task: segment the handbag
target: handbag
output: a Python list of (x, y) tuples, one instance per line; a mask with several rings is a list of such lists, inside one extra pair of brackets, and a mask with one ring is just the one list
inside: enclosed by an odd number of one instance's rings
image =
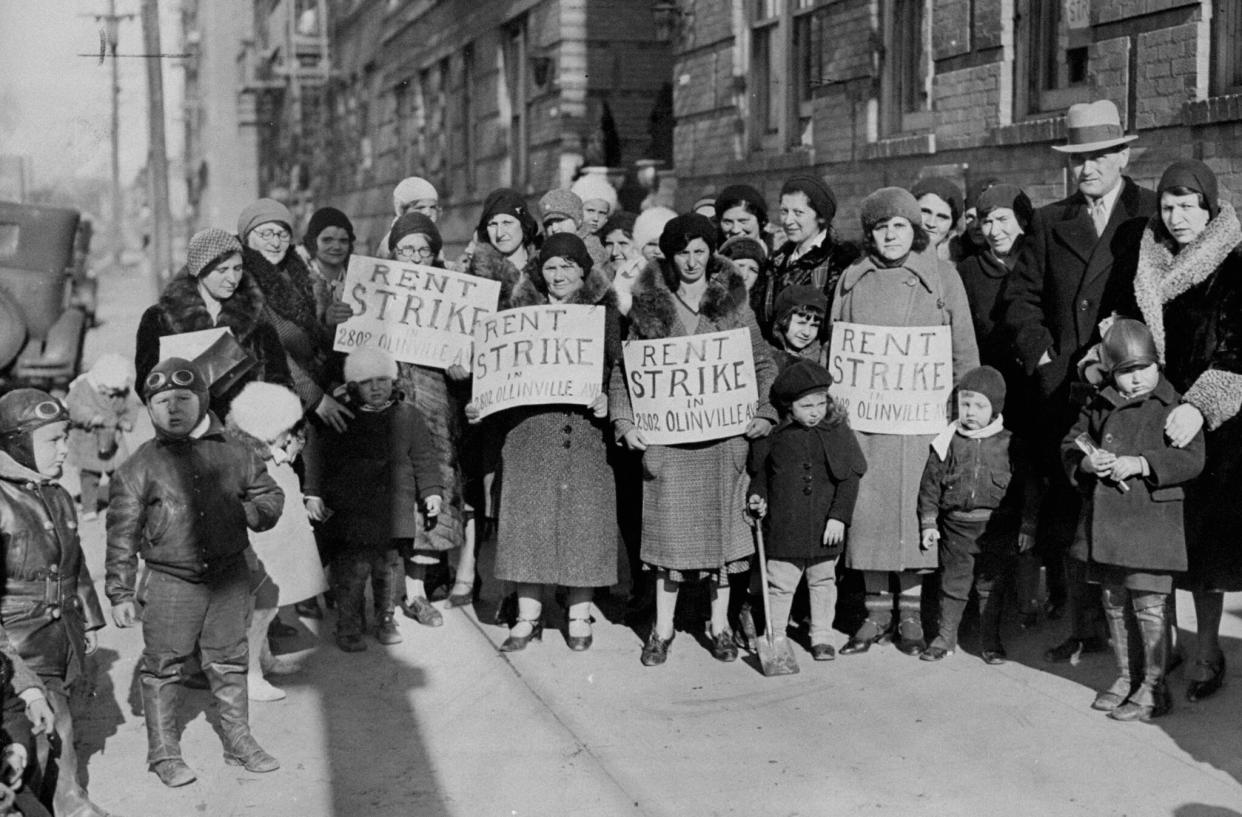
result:
[(193, 360), (209, 384), (211, 396), (215, 398), (227, 393), (244, 377), (258, 365), (258, 361), (243, 349), (231, 333), (223, 333)]

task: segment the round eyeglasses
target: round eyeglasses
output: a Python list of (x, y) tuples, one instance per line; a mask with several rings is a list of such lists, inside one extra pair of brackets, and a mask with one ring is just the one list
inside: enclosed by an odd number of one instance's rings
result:
[(254, 229), (253, 234), (257, 236), (264, 241), (274, 241), (286, 242), (291, 239), (291, 235), (289, 231), (277, 228)]
[(431, 248), (427, 247), (418, 248), (408, 246), (404, 247), (398, 247), (394, 252), (394, 257), (400, 260), (412, 260), (416, 258), (424, 260), (430, 260), (435, 258), (435, 253)]

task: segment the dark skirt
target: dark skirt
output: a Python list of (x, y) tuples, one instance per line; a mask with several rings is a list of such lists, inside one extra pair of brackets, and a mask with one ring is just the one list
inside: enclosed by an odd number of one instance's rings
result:
[(1188, 571), (1176, 579), (1179, 589), (1201, 592), (1234, 592), (1242, 590), (1242, 454), (1242, 417), (1236, 417), (1207, 435), (1207, 461), (1203, 474), (1186, 488), (1184, 510), (1188, 564)]
[(1168, 594), (1174, 590), (1174, 577), (1172, 573), (1149, 572), (1113, 565), (1109, 565), (1092, 562), (1088, 564), (1088, 583), (1110, 586), (1119, 586), (1131, 591)]

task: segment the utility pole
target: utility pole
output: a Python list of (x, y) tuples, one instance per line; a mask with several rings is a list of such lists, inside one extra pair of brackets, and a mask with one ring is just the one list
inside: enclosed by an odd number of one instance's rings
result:
[(109, 0), (107, 15), (93, 15), (96, 22), (102, 25), (99, 59), (101, 64), (106, 55), (111, 55), (111, 228), (111, 248), (114, 269), (120, 269), (124, 240), (124, 205), (120, 174), (119, 143), (119, 102), (120, 88), (117, 55), (120, 21), (134, 18), (133, 14), (117, 15), (116, 0)]
[(172, 235), (164, 115), (164, 101), (162, 79), (162, 53), (160, 38), (158, 0), (142, 0), (141, 11), (147, 71), (149, 138), (148, 167), (152, 218), (151, 254), (152, 272), (158, 290), (162, 290), (165, 275), (170, 274), (172, 269), (171, 239)]

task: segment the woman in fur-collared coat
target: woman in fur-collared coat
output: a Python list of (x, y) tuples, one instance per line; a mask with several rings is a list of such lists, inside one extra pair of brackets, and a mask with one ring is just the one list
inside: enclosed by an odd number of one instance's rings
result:
[(219, 418), (226, 418), (231, 401), (251, 380), (291, 387), (292, 381), (283, 347), (275, 330), (264, 318), (264, 296), (241, 262), (242, 247), (236, 238), (221, 230), (208, 228), (191, 238), (187, 251), (187, 264), (183, 271), (169, 281), (158, 302), (143, 313), (137, 330), (135, 364), (139, 389), (160, 358), (160, 337), (220, 327), (228, 328), (242, 348), (257, 364), (224, 393), (212, 395), (210, 409)]
[(745, 435), (686, 445), (648, 445), (636, 424), (621, 366), (613, 370), (609, 404), (617, 437), (631, 449), (643, 451), (644, 498), (641, 559), (656, 575), (656, 620), (641, 655), (647, 667), (663, 663), (673, 636), (673, 618), (680, 582), (707, 577), (713, 589), (709, 638), (714, 656), (723, 661), (736, 660), (737, 654), (727, 622), (730, 574), (746, 572), (753, 549), (751, 531), (744, 517), (748, 440), (766, 436), (777, 419), (768, 397), (776, 369), (750, 308), (743, 278), (729, 260), (713, 254), (717, 238), (715, 227), (705, 217), (691, 214), (676, 218), (667, 223), (659, 240), (664, 259), (648, 263), (634, 284), (628, 338), (656, 339), (746, 328), (750, 334), (760, 403)]
[(501, 490), (495, 572), (498, 579), (516, 584), (519, 616), (501, 650), (520, 649), (541, 631), (541, 584), (569, 587), (568, 642), (572, 650), (586, 650), (592, 642), (590, 608), (593, 588), (616, 584), (619, 536), (610, 429), (606, 421), (607, 403), (606, 389), (615, 361), (621, 357), (620, 320), (613, 291), (579, 236), (561, 233), (548, 238), (528, 274), (513, 289), (510, 308), (559, 304), (599, 306), (604, 327), (604, 355), (599, 394), (592, 406), (548, 405), (512, 408), (488, 419), (501, 441), (501, 458), (505, 465), (505, 479)]
[(1134, 286), (1137, 303), (1156, 343), (1166, 377), (1182, 395), (1182, 403), (1171, 413), (1164, 429), (1173, 446), (1186, 446), (1201, 428), (1206, 430), (1206, 466), (1201, 476), (1187, 488), (1185, 506), (1186, 536), (1189, 568), (1179, 585), (1193, 591), (1198, 629), (1196, 653), (1188, 674), (1187, 697), (1194, 702), (1219, 690), (1226, 670), (1219, 638), (1224, 592), (1242, 590), (1242, 548), (1237, 547), (1242, 520), (1238, 499), (1242, 494), (1242, 277), (1242, 227), (1232, 205), (1218, 200), (1217, 178), (1204, 163), (1188, 160), (1174, 163), (1164, 172), (1159, 185), (1160, 207), (1143, 234)]
[[(922, 473), (932, 435), (857, 432), (858, 440), (870, 468), (861, 485), (845, 556), (846, 566), (864, 572), (868, 618), (840, 652), (846, 655), (864, 652), (886, 635), (892, 623), (894, 600), (899, 613), (897, 648), (915, 655), (925, 647), (919, 611), (920, 575), (938, 567), (937, 551), (921, 549), (917, 502)], [(830, 307), (830, 320), (882, 326), (950, 326), (951, 334), (952, 377), (954, 385), (968, 371), (978, 366), (979, 359), (968, 299), (960, 278), (952, 266), (928, 250), (929, 239), (921, 225), (921, 212), (912, 194), (901, 188), (881, 188), (865, 198), (860, 209), (866, 255), (842, 274)]]

